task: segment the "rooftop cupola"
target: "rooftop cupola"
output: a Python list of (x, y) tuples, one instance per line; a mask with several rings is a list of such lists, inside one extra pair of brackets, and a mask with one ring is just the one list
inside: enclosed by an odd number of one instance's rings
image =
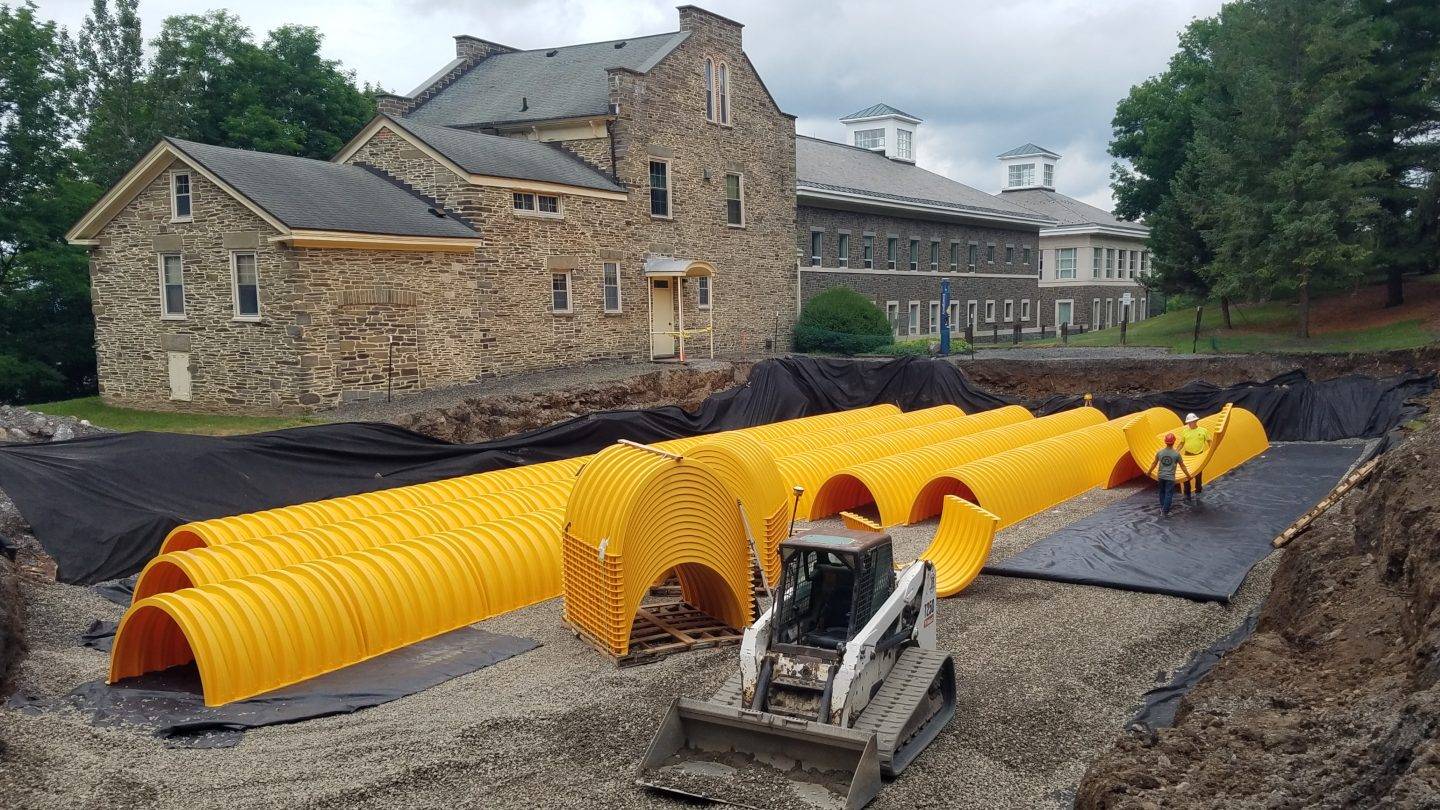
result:
[(1029, 142), (1019, 147), (1006, 151), (998, 156), (1004, 170), (1002, 191), (1033, 189), (1055, 190), (1055, 167), (1062, 156)]
[(847, 142), (851, 145), (882, 153), (890, 159), (910, 163), (916, 163), (916, 133), (923, 120), (881, 102), (839, 119), (847, 128)]

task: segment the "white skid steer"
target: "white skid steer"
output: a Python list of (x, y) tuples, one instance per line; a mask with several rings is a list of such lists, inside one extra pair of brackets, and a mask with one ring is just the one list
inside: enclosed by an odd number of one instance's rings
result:
[(751, 807), (861, 808), (879, 793), (882, 776), (898, 776), (954, 716), (955, 680), (952, 656), (936, 650), (936, 591), (934, 566), (921, 559), (896, 574), (889, 535), (843, 529), (812, 532), (786, 540), (781, 546), (782, 572), (771, 609), (744, 633), (739, 671), (709, 702), (679, 697), (671, 706), (640, 767), (637, 783), (676, 794)]

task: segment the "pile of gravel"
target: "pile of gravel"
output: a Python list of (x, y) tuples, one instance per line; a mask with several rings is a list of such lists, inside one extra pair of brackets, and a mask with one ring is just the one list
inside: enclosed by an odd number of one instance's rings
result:
[(17, 406), (0, 405), (0, 443), (34, 443), (66, 440), (113, 431), (93, 425), (87, 420), (64, 416), (52, 416)]

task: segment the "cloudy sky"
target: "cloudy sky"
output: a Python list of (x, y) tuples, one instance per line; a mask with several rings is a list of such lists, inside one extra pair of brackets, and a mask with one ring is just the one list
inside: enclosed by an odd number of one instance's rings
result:
[[(990, 192), (999, 189), (998, 153), (1029, 140), (1064, 155), (1056, 179), (1059, 191), (1109, 208), (1109, 157), (1105, 154), (1115, 102), (1134, 84), (1162, 70), (1175, 47), (1178, 31), (1192, 19), (1216, 13), (1221, 0), (959, 0), (923, 2), (916, 0), (702, 0), (701, 6), (744, 23), (745, 48), (784, 110), (798, 116), (799, 133), (838, 140), (844, 134), (837, 118), (881, 100), (926, 120), (917, 138), (921, 166)], [(676, 30), (676, 0), (260, 0), (201, 2), (139, 0), (145, 36), (151, 39), (166, 16), (223, 7), (234, 11), (259, 37), (280, 23), (316, 25), (324, 34), (326, 56), (339, 60), (363, 81), (377, 82), (392, 91), (407, 92), (453, 57), (453, 34), (467, 33), (520, 48), (539, 48)], [(87, 14), (91, 0), (39, 0), (40, 12), (75, 31)]]

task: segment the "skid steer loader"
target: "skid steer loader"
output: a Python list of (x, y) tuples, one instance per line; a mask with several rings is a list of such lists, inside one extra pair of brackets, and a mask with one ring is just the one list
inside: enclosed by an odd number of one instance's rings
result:
[(771, 608), (743, 634), (739, 670), (710, 701), (679, 698), (673, 702), (640, 767), (637, 784), (692, 797), (750, 807), (862, 808), (880, 791), (881, 778), (899, 775), (954, 716), (955, 682), (952, 656), (936, 650), (936, 593), (934, 565), (922, 559), (895, 573), (889, 535), (839, 528), (802, 534), (781, 543), (782, 571)]

